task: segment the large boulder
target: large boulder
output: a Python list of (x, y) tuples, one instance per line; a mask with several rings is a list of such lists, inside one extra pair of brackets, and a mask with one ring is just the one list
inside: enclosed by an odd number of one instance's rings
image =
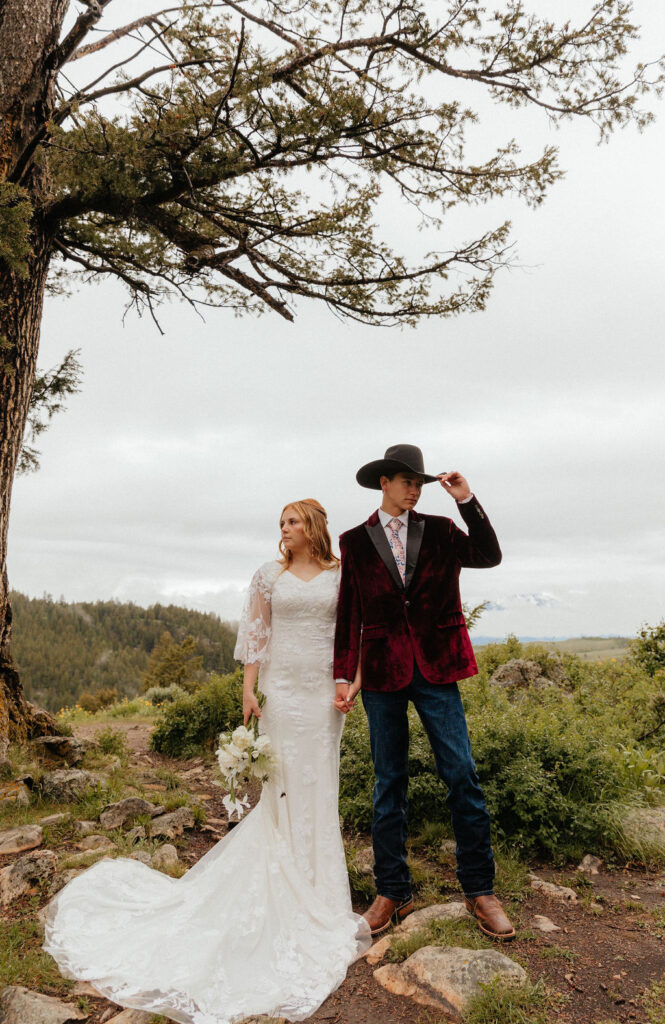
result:
[(469, 1000), (480, 993), (483, 987), (498, 977), (508, 984), (518, 986), (526, 983), (527, 975), (523, 968), (503, 954), (495, 950), (477, 950), (455, 947), (426, 946), (419, 949), (402, 964), (389, 964), (374, 971), (374, 976), (380, 984), (394, 994), (406, 996), (423, 1005), (432, 1006), (449, 1014), (461, 1014)]
[(100, 824), (105, 829), (112, 829), (121, 827), (128, 823), (133, 823), (137, 817), (148, 815), (152, 817), (163, 814), (164, 808), (139, 797), (129, 797), (118, 802), (107, 806), (100, 815)]
[(92, 746), (89, 742), (69, 736), (41, 736), (31, 742), (31, 747), (38, 758), (48, 764), (65, 765), (69, 767), (74, 767), (81, 763), (86, 752)]
[(86, 1020), (89, 1015), (76, 1007), (54, 997), (31, 991), (21, 986), (9, 986), (0, 991), (0, 1024), (68, 1024), (75, 1021)]
[(66, 803), (76, 802), (83, 798), (87, 791), (105, 787), (108, 783), (107, 777), (103, 774), (86, 771), (79, 769), (59, 769), (45, 773), (41, 780), (40, 787), (44, 798), (55, 803)]
[(0, 870), (0, 905), (7, 905), (15, 899), (28, 891), (32, 886), (49, 879), (55, 874), (57, 863), (57, 855), (51, 851), (33, 851), (21, 857), (13, 863)]
[(34, 849), (42, 844), (43, 838), (43, 833), (42, 828), (38, 825), (24, 825), (0, 832), (0, 855), (14, 854)]
[(498, 667), (490, 678), (490, 685), (501, 687), (513, 692), (531, 689), (546, 689), (561, 686), (565, 683), (565, 675), (559, 657), (552, 655), (544, 669), (538, 662), (526, 659), (513, 659)]

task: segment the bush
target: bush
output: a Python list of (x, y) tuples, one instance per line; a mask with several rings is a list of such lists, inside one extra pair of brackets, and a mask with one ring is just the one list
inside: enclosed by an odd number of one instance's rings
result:
[(172, 684), (168, 686), (152, 686), (143, 694), (143, 698), (147, 701), (156, 706), (166, 703), (171, 703), (176, 700), (187, 696), (187, 690), (176, 684)]
[(119, 695), (117, 688), (103, 687), (93, 693), (84, 690), (80, 695), (77, 703), (81, 709), (89, 713), (93, 713), (118, 701)]
[(187, 757), (213, 748), (220, 732), (233, 729), (242, 722), (242, 669), (232, 674), (221, 676), (214, 675), (193, 694), (179, 698), (162, 708), (161, 718), (151, 738), (151, 745), (154, 750), (172, 757)]
[(102, 753), (116, 755), (122, 759), (126, 758), (129, 753), (125, 735), (118, 730), (109, 726), (95, 734), (95, 739)]

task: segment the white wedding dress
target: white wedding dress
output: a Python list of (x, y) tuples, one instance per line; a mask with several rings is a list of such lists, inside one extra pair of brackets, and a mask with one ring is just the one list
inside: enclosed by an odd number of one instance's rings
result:
[(235, 656), (245, 662), (260, 662), (260, 689), (267, 695), (259, 727), (271, 737), (278, 764), (256, 807), (180, 879), (173, 879), (130, 858), (104, 859), (65, 886), (49, 906), (44, 945), (65, 976), (90, 982), (100, 993), (123, 1006), (161, 1013), (183, 1024), (229, 1024), (261, 1013), (296, 1021), (307, 1019), (343, 980), (351, 962), (371, 944), (366, 920), (353, 913), (338, 816), (339, 745), (345, 717), (333, 708), (332, 653), (339, 570), (328, 570), (306, 583), (272, 561), (254, 575), (241, 622)]

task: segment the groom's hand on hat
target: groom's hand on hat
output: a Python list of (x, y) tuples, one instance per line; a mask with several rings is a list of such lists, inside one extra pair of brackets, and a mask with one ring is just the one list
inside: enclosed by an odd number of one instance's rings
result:
[(463, 501), (471, 496), (472, 493), (467, 481), (458, 471), (452, 471), (446, 473), (438, 474), (437, 478), (440, 482), (441, 486), (457, 501)]

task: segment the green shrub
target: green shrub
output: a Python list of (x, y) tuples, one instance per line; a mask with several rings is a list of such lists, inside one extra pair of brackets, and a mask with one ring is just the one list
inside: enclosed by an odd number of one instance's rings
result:
[(109, 726), (96, 733), (95, 740), (102, 753), (116, 755), (123, 759), (127, 757), (129, 753), (125, 735), (120, 731)]
[(162, 707), (160, 720), (151, 738), (151, 745), (154, 750), (172, 757), (187, 757), (214, 748), (220, 732), (232, 729), (242, 722), (242, 669), (233, 674), (222, 676), (214, 675), (193, 694), (175, 700), (171, 703)]
[(170, 703), (187, 695), (187, 690), (176, 684), (172, 684), (168, 686), (153, 686), (146, 690), (143, 696), (145, 700), (156, 706), (166, 703)]

